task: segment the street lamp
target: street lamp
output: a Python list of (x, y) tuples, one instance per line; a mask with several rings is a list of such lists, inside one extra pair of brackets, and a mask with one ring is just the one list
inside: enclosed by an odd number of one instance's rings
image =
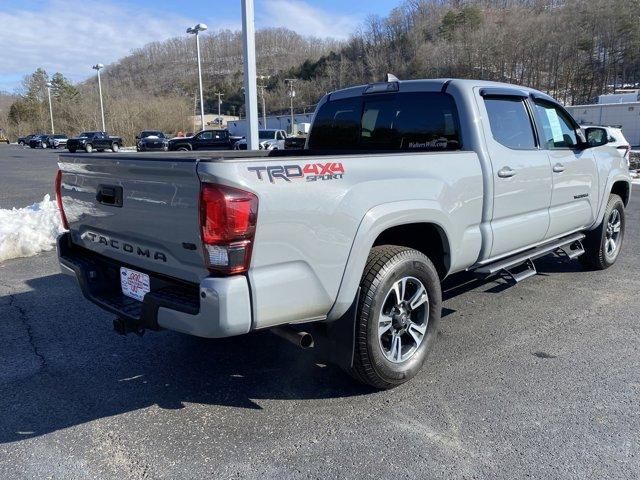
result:
[(50, 112), (51, 130), (52, 135), (55, 134), (53, 118), (52, 112), (51, 91), (52, 86), (53, 86), (51, 82), (47, 82), (46, 85), (48, 93), (49, 109)]
[(104, 66), (104, 65), (99, 63), (91, 67), (91, 68), (97, 71), (97, 76), (99, 89), (100, 105), (101, 111), (102, 127), (102, 131), (106, 131), (105, 122), (103, 103), (101, 84), (100, 71)]
[(293, 88), (296, 79), (288, 78), (289, 79), (285, 79), (285, 83), (289, 85), (289, 90), (288, 94), (290, 98), (291, 131), (291, 135), (294, 135), (294, 115), (293, 100), (296, 94), (295, 90)]
[(199, 81), (200, 101), (200, 109), (202, 130), (205, 130), (204, 108), (203, 95), (202, 76), (200, 51), (199, 32), (207, 30), (207, 24), (200, 23), (192, 27), (187, 28), (186, 32), (190, 34), (194, 34), (196, 39), (197, 58), (198, 66)]

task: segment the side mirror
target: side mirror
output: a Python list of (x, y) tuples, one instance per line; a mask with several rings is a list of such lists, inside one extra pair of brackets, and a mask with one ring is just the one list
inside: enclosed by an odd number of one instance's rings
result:
[(606, 129), (598, 127), (589, 127), (585, 129), (586, 140), (587, 144), (587, 148), (602, 146), (608, 144), (608, 134)]

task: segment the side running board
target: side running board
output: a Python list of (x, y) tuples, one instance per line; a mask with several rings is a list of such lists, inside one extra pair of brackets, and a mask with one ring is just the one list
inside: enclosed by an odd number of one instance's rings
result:
[(509, 276), (516, 283), (537, 274), (533, 260), (554, 252), (567, 260), (571, 260), (583, 254), (584, 250), (581, 242), (586, 236), (581, 233), (576, 233), (571, 235), (537, 247), (480, 267), (474, 270), (476, 273), (488, 276), (503, 272)]

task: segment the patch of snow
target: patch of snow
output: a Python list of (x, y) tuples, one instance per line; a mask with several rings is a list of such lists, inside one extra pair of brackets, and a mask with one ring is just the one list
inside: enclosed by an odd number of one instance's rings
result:
[(39, 252), (53, 250), (57, 236), (65, 231), (60, 216), (56, 202), (51, 200), (48, 194), (44, 196), (43, 201), (24, 208), (0, 209), (0, 262), (13, 258), (33, 256)]

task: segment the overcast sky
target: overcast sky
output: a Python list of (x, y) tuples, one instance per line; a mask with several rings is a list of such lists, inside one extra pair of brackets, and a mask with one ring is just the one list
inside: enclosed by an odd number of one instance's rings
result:
[[(208, 24), (210, 30), (227, 28), (239, 29), (241, 24), (240, 0), (196, 0), (190, 1), (158, 0), (0, 0), (0, 90), (12, 92), (19, 86), (23, 76), (42, 66), (50, 74), (58, 70), (73, 81), (83, 80), (92, 74), (90, 66), (98, 62), (108, 64), (128, 54), (131, 50), (151, 42), (185, 34), (186, 27), (200, 22)], [(385, 15), (402, 0), (324, 0), (320, 1), (298, 0), (256, 0), (256, 27), (285, 27), (307, 35), (345, 39), (371, 14)]]

